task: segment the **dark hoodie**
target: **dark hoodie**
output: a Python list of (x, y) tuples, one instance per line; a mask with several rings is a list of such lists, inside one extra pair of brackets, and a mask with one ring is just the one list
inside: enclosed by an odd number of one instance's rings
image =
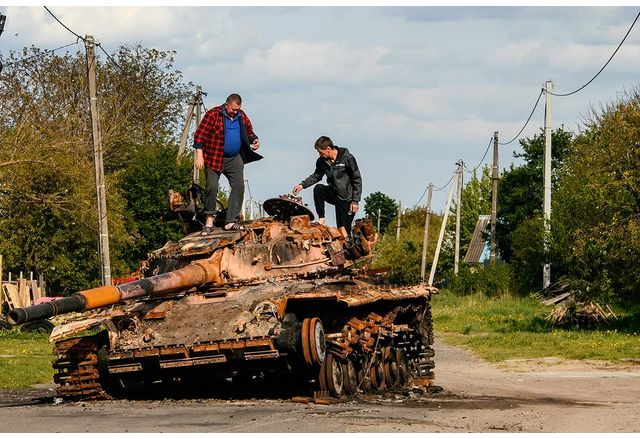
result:
[(336, 160), (332, 163), (328, 160), (321, 157), (317, 159), (315, 172), (300, 183), (305, 188), (311, 186), (320, 181), (326, 174), (328, 185), (336, 194), (339, 199), (356, 203), (360, 201), (362, 193), (362, 178), (355, 157), (349, 152), (347, 148), (337, 147), (338, 152)]

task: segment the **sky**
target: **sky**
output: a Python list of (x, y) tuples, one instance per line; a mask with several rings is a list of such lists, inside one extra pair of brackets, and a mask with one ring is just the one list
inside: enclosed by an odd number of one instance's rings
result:
[[(80, 35), (91, 34), (110, 53), (123, 44), (138, 44), (163, 50), (177, 50), (175, 67), (183, 72), (185, 82), (203, 85), (207, 109), (222, 103), (228, 94), (237, 92), (260, 140), (264, 159), (244, 167), (253, 200), (262, 200), (287, 193), (313, 170), (317, 154), (312, 145), (321, 134), (331, 137), (336, 145), (347, 147), (355, 156), (363, 176), (363, 198), (379, 190), (410, 208), (427, 200), (421, 197), (430, 182), (438, 189), (449, 181), (460, 158), (470, 170), (479, 165), (495, 130), (503, 143), (515, 137), (526, 121), (546, 80), (552, 80), (555, 93), (569, 93), (589, 81), (608, 60), (640, 11), (640, 6), (568, 6), (562, 7), (444, 6), (331, 6), (327, 7), (279, 6), (264, 7), (246, 6), (159, 7), (141, 6), (85, 7), (69, 5), (46, 5), (69, 28)], [(569, 97), (552, 97), (552, 126), (579, 132), (591, 110), (613, 102), (638, 85), (640, 66), (640, 24), (636, 25), (608, 67), (585, 89)], [(0, 37), (0, 54), (32, 45), (48, 50), (74, 42), (76, 38), (55, 21), (40, 4), (29, 6), (0, 6), (0, 13), (7, 16), (4, 33)], [(539, 132), (544, 124), (544, 96), (521, 137), (530, 137)], [(501, 171), (517, 161), (512, 153), (522, 151), (516, 141), (499, 149)], [(433, 193), (433, 211), (444, 211), (448, 187)], [(301, 193), (306, 204), (314, 205), (311, 187)], [(483, 163), (491, 165), (490, 150)], [(80, 45), (68, 48), (76, 52)]]

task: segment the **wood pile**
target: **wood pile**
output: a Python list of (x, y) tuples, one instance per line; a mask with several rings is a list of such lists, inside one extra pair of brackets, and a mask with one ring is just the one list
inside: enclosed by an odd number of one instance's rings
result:
[(545, 296), (551, 293), (556, 295), (548, 299), (540, 301), (545, 305), (554, 307), (546, 319), (552, 326), (577, 326), (583, 328), (593, 327), (604, 322), (607, 323), (614, 319), (618, 319), (616, 315), (610, 307), (606, 304), (606, 310), (600, 305), (594, 301), (589, 301), (581, 300), (568, 284), (562, 284), (556, 283), (542, 292)]

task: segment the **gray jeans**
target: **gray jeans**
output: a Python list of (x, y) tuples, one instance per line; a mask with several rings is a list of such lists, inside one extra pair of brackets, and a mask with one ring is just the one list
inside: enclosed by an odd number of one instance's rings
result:
[(205, 204), (204, 215), (215, 215), (216, 209), (216, 201), (220, 175), (222, 174), (228, 179), (231, 190), (229, 197), (229, 201), (225, 223), (233, 223), (238, 221), (241, 209), (244, 192), (244, 179), (243, 174), (244, 164), (240, 154), (232, 157), (224, 157), (221, 171), (215, 171), (205, 166), (205, 171), (207, 183), (205, 191)]

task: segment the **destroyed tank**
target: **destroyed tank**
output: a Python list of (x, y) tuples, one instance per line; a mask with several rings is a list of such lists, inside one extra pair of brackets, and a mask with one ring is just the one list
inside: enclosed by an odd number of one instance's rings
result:
[(367, 268), (377, 236), (370, 220), (355, 220), (351, 237), (342, 230), (313, 222), (313, 212), (293, 197), (282, 196), (265, 201), (264, 208), (269, 216), (243, 223), (245, 230), (227, 231), (220, 228), (206, 235), (196, 231), (151, 253), (142, 265), (140, 278), (120, 285), (99, 287), (40, 305), (12, 310), (9, 317), (14, 325), (70, 312), (49, 336), (54, 346), (57, 392), (63, 398), (75, 400), (146, 396), (156, 391), (207, 389), (204, 394), (213, 396), (222, 389), (258, 389), (261, 385), (282, 388), (312, 398), (327, 398), (420, 386), (424, 389), (433, 381), (433, 333), (429, 299), (437, 290), (426, 285), (398, 286), (381, 284), (375, 272)]

